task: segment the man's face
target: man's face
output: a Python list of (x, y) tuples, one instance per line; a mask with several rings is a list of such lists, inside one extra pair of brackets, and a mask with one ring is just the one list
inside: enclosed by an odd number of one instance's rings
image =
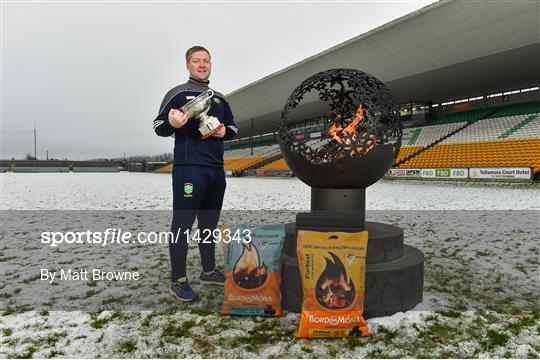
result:
[(210, 55), (205, 51), (195, 51), (191, 56), (186, 65), (191, 77), (192, 77), (200, 81), (207, 81), (210, 75), (211, 71), (211, 62)]

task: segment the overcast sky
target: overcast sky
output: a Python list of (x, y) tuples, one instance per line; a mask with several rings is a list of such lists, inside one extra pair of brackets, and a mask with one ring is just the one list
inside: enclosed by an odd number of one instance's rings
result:
[(61, 2), (6, 2), (2, 0), (1, 71), (1, 158), (22, 158), (28, 153), (33, 153), (33, 123), (37, 123), (37, 156), (43, 160), (47, 149), (50, 157), (77, 159), (139, 155), (151, 155), (172, 151), (173, 139), (156, 136), (151, 126), (163, 96), (170, 88), (187, 80), (184, 56), (186, 49), (193, 45), (203, 45), (211, 51), (213, 64), (210, 86), (225, 94), (429, 4), (434, 1), (310, 2), (158, 2), (142, 1), (120, 2), (77, 1)]

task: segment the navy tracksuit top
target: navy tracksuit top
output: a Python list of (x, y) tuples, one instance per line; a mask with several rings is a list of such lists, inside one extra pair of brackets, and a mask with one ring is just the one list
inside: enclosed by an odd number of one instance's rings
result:
[(160, 107), (159, 113), (153, 123), (154, 129), (157, 135), (165, 137), (172, 136), (175, 138), (174, 154), (174, 165), (190, 165), (216, 167), (223, 167), (223, 141), (232, 139), (237, 135), (237, 130), (229, 104), (222, 94), (214, 90), (211, 106), (207, 114), (209, 116), (214, 116), (226, 126), (226, 132), (224, 138), (220, 139), (215, 137), (210, 137), (205, 140), (201, 140), (201, 134), (198, 129), (199, 123), (198, 119), (190, 118), (186, 124), (178, 130), (171, 126), (168, 120), (169, 111), (173, 108), (178, 109), (197, 96), (209, 89), (208, 82), (202, 82), (190, 77), (187, 83), (177, 86), (170, 90), (165, 96)]

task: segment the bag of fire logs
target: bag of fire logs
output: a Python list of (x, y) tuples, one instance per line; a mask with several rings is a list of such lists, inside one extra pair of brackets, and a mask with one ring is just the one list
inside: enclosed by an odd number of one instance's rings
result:
[(354, 233), (336, 232), (322, 232), (298, 230), (297, 249), (303, 292), (303, 301), (298, 336), (311, 338), (368, 336), (369, 332), (362, 313), (364, 300), (365, 267), (368, 235), (367, 231)]
[(282, 316), (280, 285), (281, 281), (281, 271), (282, 251), (285, 234), (285, 225), (265, 225), (261, 226), (235, 225), (222, 230), (222, 238), (226, 246), (225, 250), (226, 278), (222, 311), (223, 315), (245, 315)]

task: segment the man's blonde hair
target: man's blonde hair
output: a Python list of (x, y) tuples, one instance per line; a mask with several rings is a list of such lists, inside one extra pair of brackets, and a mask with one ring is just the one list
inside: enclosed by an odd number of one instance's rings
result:
[(200, 46), (194, 46), (190, 48), (189, 48), (186, 53), (185, 55), (186, 59), (186, 62), (190, 62), (189, 61), (193, 53), (199, 51), (204, 51), (210, 56), (211, 56), (209, 51), (204, 47)]

